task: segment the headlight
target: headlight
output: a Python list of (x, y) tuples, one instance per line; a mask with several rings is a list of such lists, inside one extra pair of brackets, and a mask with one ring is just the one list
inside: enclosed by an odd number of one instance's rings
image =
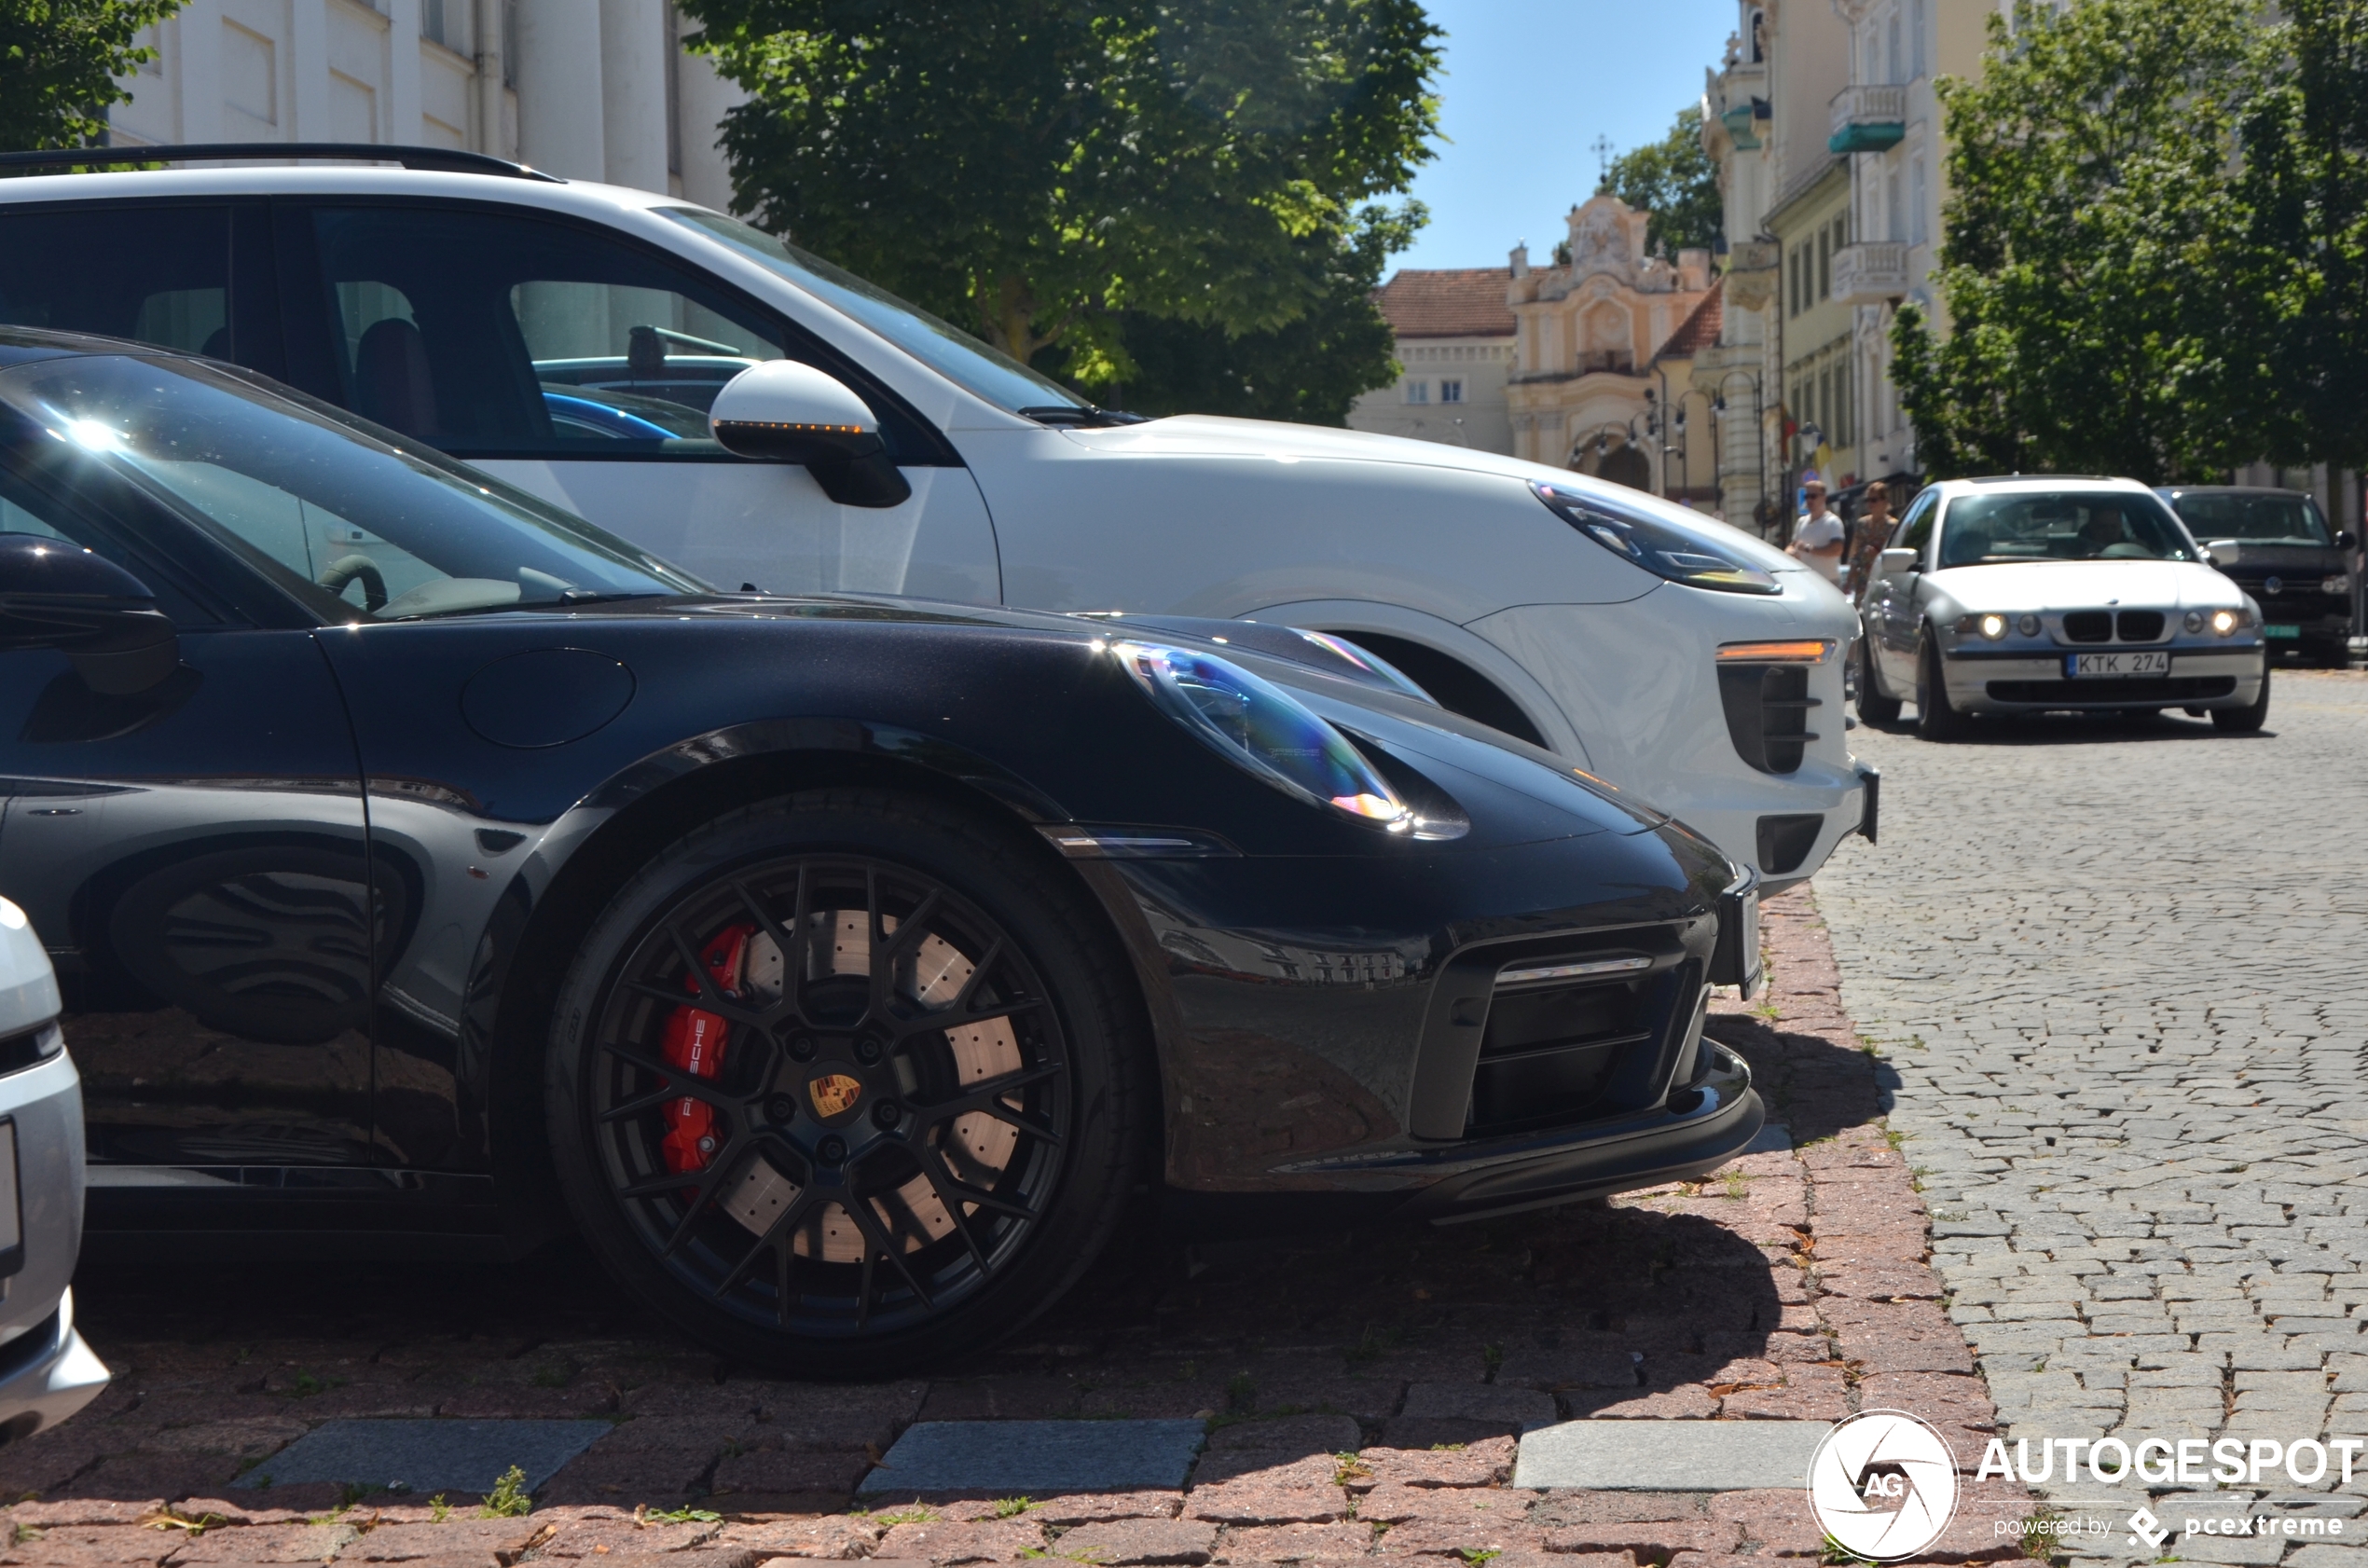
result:
[(2034, 637), (2039, 635), (2042, 629), (2042, 622), (2039, 615), (2027, 613), (2019, 617), (2018, 629), (2025, 637)]
[(2241, 612), (2224, 609), (2212, 612), (2210, 616), (2210, 624), (2212, 630), (2222, 637), (2231, 636), (2243, 623), (2244, 618)]
[(1782, 593), (1782, 587), (1770, 574), (1742, 560), (1740, 552), (1706, 529), (1697, 530), (1657, 515), (1617, 507), (1599, 499), (1549, 484), (1533, 482), (1531, 487), (1542, 502), (1583, 535), (1631, 563), (1664, 578), (1697, 587), (1730, 592), (1770, 595)]
[(1411, 830), (1413, 815), (1389, 784), (1339, 730), (1276, 686), (1220, 657), (1163, 645), (1122, 641), (1112, 650), (1155, 704), (1241, 767), (1289, 794), (1398, 832)]
[(2322, 578), (2320, 587), (2321, 592), (2327, 594), (2341, 594), (2349, 592), (2351, 585), (2348, 574), (2336, 574)]
[(1965, 614), (1957, 621), (1956, 628), (1961, 634), (1978, 635), (1989, 640), (2000, 640), (2005, 636), (2010, 625), (2007, 618), (1998, 613)]
[(2204, 613), (2197, 610), (2190, 610), (2184, 616), (2184, 627), (2190, 634), (2199, 634), (2204, 628), (2206, 623)]

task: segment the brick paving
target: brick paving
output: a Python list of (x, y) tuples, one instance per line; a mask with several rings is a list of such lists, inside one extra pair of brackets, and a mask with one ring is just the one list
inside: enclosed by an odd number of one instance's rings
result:
[[(1975, 742), (1941, 747), (1861, 728), (1854, 748), (1885, 770), (1883, 844), (1849, 843), (1817, 880), (1854, 1014), (1885, 1051), (1892, 1117), (1934, 1210), (1934, 1263), (2013, 1438), (2368, 1437), (2368, 1109), (2361, 1096), (2368, 998), (2361, 965), (2368, 838), (2368, 676), (2279, 671), (2266, 734), (2237, 737), (2178, 717), (2148, 723), (2060, 718), (1977, 725)], [(2171, 1545), (2183, 1557), (2328, 1567), (2368, 1552), (2260, 1537)], [(2223, 1492), (2227, 1509), (2294, 1490), (2280, 1484)], [(2368, 1465), (2345, 1488), (2333, 1468), (2314, 1492), (2368, 1492)], [(2084, 1477), (2069, 1495), (2140, 1500)], [(2352, 1518), (2368, 1505), (2344, 1495), (2307, 1505)], [(2173, 1493), (2153, 1510), (2165, 1518), (2204, 1506)]]
[[(1518, 1568), (1712, 1568), (1734, 1558), (1817, 1558), (1821, 1542), (1798, 1491), (1659, 1493), (1519, 1491), (1507, 1485), (1519, 1430), (1564, 1418), (1833, 1420), (1860, 1408), (1907, 1407), (1939, 1424), (1970, 1471), (1994, 1422), (1989, 1396), (1926, 1266), (1926, 1214), (1879, 1122), (1879, 1064), (1851, 1031), (1823, 927), (1804, 895), (1771, 901), (1767, 929), (1773, 990), (1749, 1009), (1727, 1002), (1713, 1027), (1745, 1055), (1797, 1149), (1752, 1155), (1706, 1183), (1460, 1227), (1385, 1229), (1186, 1248), (1142, 1228), (1016, 1345), (931, 1376), (867, 1386), (794, 1384), (749, 1376), (669, 1337), (567, 1248), (505, 1268), (215, 1266), (192, 1254), (87, 1275), (77, 1289), (83, 1326), (117, 1377), (101, 1401), (67, 1425), (1, 1452), (0, 1563), (398, 1562), (480, 1565), (569, 1560), (730, 1567), (774, 1559), (858, 1559), (945, 1568), (1052, 1557), (1122, 1565), (1412, 1561)], [(476, 1500), (230, 1484), (324, 1419), (432, 1415), (604, 1418), (615, 1428), (556, 1475), (520, 1518), (480, 1519)], [(939, 1494), (850, 1502), (859, 1479), (915, 1420), (1203, 1419), (1211, 1435), (1186, 1489), (1026, 1500)], [(1935, 1562), (2019, 1555), (1993, 1526), (2028, 1506), (2019, 1491), (1974, 1485)]]

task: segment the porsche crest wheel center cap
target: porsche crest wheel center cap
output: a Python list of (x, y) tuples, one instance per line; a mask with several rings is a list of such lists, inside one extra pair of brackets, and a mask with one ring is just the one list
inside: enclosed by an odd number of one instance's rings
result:
[(818, 1118), (826, 1121), (841, 1116), (854, 1108), (862, 1095), (863, 1086), (858, 1079), (844, 1073), (829, 1073), (813, 1078), (806, 1085), (807, 1095)]

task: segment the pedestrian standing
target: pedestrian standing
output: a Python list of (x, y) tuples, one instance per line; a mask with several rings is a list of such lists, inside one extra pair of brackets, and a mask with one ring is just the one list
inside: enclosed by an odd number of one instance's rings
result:
[(1803, 560), (1831, 583), (1839, 585), (1846, 530), (1839, 516), (1827, 508), (1825, 488), (1823, 480), (1811, 477), (1803, 487), (1805, 510), (1797, 524), (1788, 553)]
[(1894, 527), (1887, 487), (1879, 481), (1868, 485), (1864, 494), (1862, 514), (1855, 523), (1856, 538), (1842, 587), (1855, 600), (1861, 599), (1871, 575), (1874, 558), (1886, 545)]

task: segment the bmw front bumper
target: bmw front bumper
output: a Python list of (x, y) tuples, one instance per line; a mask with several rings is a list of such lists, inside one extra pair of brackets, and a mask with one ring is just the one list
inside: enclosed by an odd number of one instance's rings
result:
[(1942, 651), (1943, 677), (1952, 708), (1968, 713), (2184, 707), (2213, 708), (2247, 707), (2257, 700), (2265, 669), (2264, 647), (2258, 642), (2239, 646), (2168, 647), (2171, 667), (2168, 677), (2073, 677), (2071, 661), (2083, 652), (2130, 653), (2127, 645), (2031, 652), (1962, 647)]

